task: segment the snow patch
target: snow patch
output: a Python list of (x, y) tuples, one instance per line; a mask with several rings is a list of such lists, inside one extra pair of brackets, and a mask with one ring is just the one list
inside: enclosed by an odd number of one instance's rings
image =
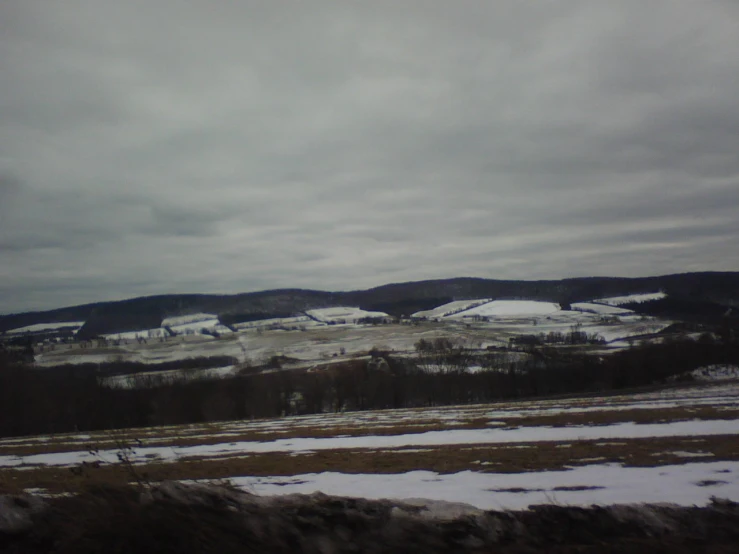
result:
[(229, 328), (221, 324), (218, 319), (211, 319), (207, 320), (203, 320), (177, 325), (173, 325), (169, 327), (175, 335), (200, 334), (227, 334), (232, 332)]
[(57, 331), (73, 329), (75, 332), (84, 325), (85, 321), (77, 321), (75, 322), (39, 323), (18, 328), (7, 330), (5, 334), (28, 334), (45, 332), (50, 331)]
[(695, 380), (704, 381), (717, 381), (735, 379), (739, 379), (739, 366), (735, 365), (710, 365), (693, 370), (690, 374)]
[(196, 313), (192, 314), (165, 318), (162, 323), (162, 327), (173, 327), (199, 322), (210, 322), (213, 320), (218, 320), (218, 316), (216, 314), (204, 313)]
[(629, 315), (635, 313), (631, 310), (608, 305), (584, 302), (579, 302), (577, 303), (572, 303), (570, 308), (574, 311), (578, 311), (603, 315)]
[[(397, 474), (350, 474), (330, 472), (296, 475), (285, 477), (239, 477), (230, 479), (235, 485), (260, 495), (307, 494), (318, 492), (331, 495), (379, 499), (422, 498), (468, 504), (484, 510), (525, 509), (532, 505), (553, 503), (579, 506), (648, 503), (672, 503), (684, 506), (707, 505), (713, 496), (739, 501), (739, 462), (711, 462), (652, 467), (625, 467), (615, 464), (596, 464), (559, 471), (526, 472), (519, 474), (502, 474), (467, 471), (451, 474), (440, 474), (428, 471), (414, 471)], [(700, 483), (714, 481), (720, 471), (722, 484), (718, 488), (701, 486)]]
[(421, 311), (412, 314), (411, 318), (417, 318), (438, 319), (452, 315), (490, 302), (492, 299), (486, 298), (488, 299), (481, 299), (454, 301), (437, 307), (433, 309)]
[(310, 317), (325, 323), (342, 324), (356, 324), (358, 320), (366, 318), (386, 318), (390, 317), (387, 313), (375, 311), (366, 311), (356, 307), (334, 307), (330, 308), (326, 308), (310, 310), (306, 312)]
[(101, 335), (103, 338), (111, 340), (132, 340), (154, 338), (159, 338), (169, 336), (169, 333), (163, 328), (153, 328), (151, 329), (105, 334)]
[(634, 294), (622, 296), (604, 298), (593, 300), (594, 303), (610, 305), (611, 306), (619, 306), (623, 304), (640, 303), (663, 299), (668, 295), (662, 292), (658, 292), (656, 293)]
[(452, 318), (485, 317), (513, 317), (547, 315), (560, 311), (559, 304), (548, 302), (521, 300), (495, 300), (453, 315)]
[[(455, 429), (396, 435), (377, 435), (321, 438), (313, 437), (300, 437), (267, 441), (245, 441), (177, 447), (167, 446), (157, 446), (137, 448), (131, 460), (137, 463), (145, 462), (148, 456), (155, 455), (168, 462), (179, 461), (184, 457), (216, 457), (254, 453), (283, 452), (287, 453), (339, 449), (378, 449), (480, 444), (509, 444), (539, 442), (559, 442), (585, 440), (726, 435), (737, 435), (739, 431), (739, 420), (694, 420), (659, 424), (638, 424), (629, 422), (603, 426), (542, 427), (525, 427), (513, 429)], [(20, 456), (0, 456), (0, 467), (31, 466), (67, 466), (101, 459), (107, 462), (116, 458), (116, 450), (102, 450), (94, 455), (87, 451), (66, 452)]]
[[(714, 457), (714, 454), (709, 452), (699, 452), (677, 451), (673, 451), (669, 452), (665, 452), (664, 454), (667, 454), (682, 458), (687, 458), (710, 457)], [(655, 456), (660, 456), (664, 453), (656, 453)]]

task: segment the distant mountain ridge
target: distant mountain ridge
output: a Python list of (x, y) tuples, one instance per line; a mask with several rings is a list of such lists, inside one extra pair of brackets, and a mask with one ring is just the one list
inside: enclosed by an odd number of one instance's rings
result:
[(265, 318), (285, 317), (311, 309), (341, 306), (356, 306), (369, 311), (381, 311), (398, 316), (429, 309), (451, 301), (479, 298), (507, 299), (514, 298), (557, 302), (565, 304), (604, 297), (661, 291), (683, 302), (715, 307), (712, 313), (729, 307), (739, 311), (739, 272), (698, 272), (639, 278), (591, 277), (533, 281), (488, 279), (468, 277), (389, 284), (365, 290), (338, 292), (298, 289), (280, 289), (230, 295), (192, 294), (175, 294), (140, 297), (119, 301), (101, 302), (45, 311), (20, 313), (0, 316), (0, 332), (39, 323), (71, 321), (86, 321), (79, 334), (82, 339), (100, 334), (140, 330), (159, 327), (163, 318), (200, 312), (215, 313), (226, 324)]

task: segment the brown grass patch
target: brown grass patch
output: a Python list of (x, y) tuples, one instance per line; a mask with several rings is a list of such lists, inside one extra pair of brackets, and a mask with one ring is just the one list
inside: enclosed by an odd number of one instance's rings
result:
[(640, 424), (666, 423), (698, 419), (703, 420), (739, 419), (739, 409), (735, 408), (722, 409), (710, 406), (685, 406), (687, 407), (598, 411), (562, 413), (550, 415), (528, 416), (518, 418), (500, 419), (508, 425), (525, 427), (538, 426), (564, 427), (569, 426), (586, 426), (607, 425), (626, 422), (632, 422)]

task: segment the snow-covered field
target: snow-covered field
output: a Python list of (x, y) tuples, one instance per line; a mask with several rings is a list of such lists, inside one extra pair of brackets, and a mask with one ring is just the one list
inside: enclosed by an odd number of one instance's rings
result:
[(106, 334), (102, 335), (105, 339), (114, 341), (164, 338), (166, 337), (202, 334), (207, 336), (228, 334), (232, 333), (231, 329), (221, 323), (216, 314), (199, 313), (182, 316), (170, 317), (163, 319), (161, 327), (150, 329)]
[(323, 323), (340, 324), (356, 324), (359, 320), (369, 318), (388, 318), (388, 313), (373, 311), (366, 311), (356, 307), (333, 307), (331, 308), (326, 308), (310, 310), (306, 312), (308, 316)]
[(714, 462), (650, 467), (624, 467), (618, 464), (596, 464), (558, 471), (529, 472), (518, 474), (501, 474), (466, 471), (450, 474), (443, 474), (427, 471), (414, 471), (397, 474), (352, 474), (327, 472), (280, 477), (244, 477), (233, 479), (234, 484), (261, 495), (273, 495), (321, 492), (329, 495), (350, 496), (374, 499), (429, 499), (468, 504), (481, 509), (525, 509), (532, 505), (552, 503), (583, 506), (640, 503), (671, 503), (687, 506), (708, 504), (713, 496), (739, 500), (739, 462)]
[(455, 301), (438, 307), (432, 310), (421, 311), (413, 314), (412, 318), (424, 318), (436, 320), (447, 319), (459, 319), (481, 317), (524, 318), (534, 316), (550, 315), (560, 310), (559, 304), (547, 302), (524, 300), (504, 300), (477, 299), (473, 300)]
[(601, 298), (592, 301), (595, 303), (605, 304), (613, 306), (618, 306), (631, 303), (641, 303), (665, 298), (667, 294), (660, 292), (654, 293), (635, 294), (613, 297)]
[(217, 314), (200, 313), (182, 316), (170, 317), (164, 319), (162, 323), (162, 327), (168, 329), (175, 335), (183, 335), (203, 333), (204, 334), (228, 334), (232, 332), (227, 326), (221, 324)]
[(633, 315), (634, 311), (605, 304), (601, 304), (584, 302), (580, 302), (571, 304), (572, 310), (608, 315)]
[[(721, 435), (739, 435), (739, 419), (694, 421), (652, 424), (640, 424), (626, 422), (603, 426), (554, 427), (542, 426), (496, 429), (454, 429), (392, 435), (375, 435), (324, 437), (303, 437), (265, 441), (242, 441), (190, 446), (144, 446), (136, 449), (130, 460), (139, 463), (153, 459), (170, 462), (197, 457), (215, 458), (258, 453), (287, 453), (298, 454), (329, 450), (390, 449), (413, 447), (434, 447), (472, 445), (493, 445), (596, 440), (614, 440), (663, 437), (687, 437)], [(70, 452), (24, 456), (0, 456), (0, 467), (67, 466), (99, 460), (112, 462), (116, 459), (117, 449), (94, 452)]]
[(228, 334), (232, 332), (229, 328), (221, 324), (218, 319), (212, 319), (210, 320), (200, 321), (175, 325), (169, 327), (175, 335), (197, 334), (198, 333), (209, 334), (213, 333), (222, 334)]
[(411, 317), (416, 318), (439, 319), (470, 309), (489, 302), (493, 299), (482, 299), (455, 301), (437, 307), (433, 309), (416, 312)]
[(163, 328), (153, 328), (151, 329), (107, 334), (103, 334), (102, 337), (109, 340), (134, 340), (165, 337), (170, 334)]
[(162, 327), (173, 327), (200, 322), (211, 322), (214, 320), (218, 320), (218, 314), (202, 313), (196, 313), (182, 316), (177, 316), (164, 318), (162, 322)]
[[(392, 351), (399, 355), (414, 355), (416, 342), (423, 339), (447, 338), (470, 349), (482, 351), (490, 347), (508, 346), (515, 337), (526, 335), (566, 334), (575, 329), (588, 335), (601, 337), (607, 343), (598, 347), (598, 354), (604, 354), (625, 348), (636, 340), (661, 340), (655, 335), (673, 322), (640, 315), (615, 305), (624, 302), (643, 301), (664, 296), (660, 293), (608, 298), (572, 304), (572, 310), (563, 310), (558, 303), (527, 300), (493, 300), (486, 298), (455, 301), (413, 315), (413, 322), (393, 323), (386, 313), (351, 307), (336, 307), (316, 309), (288, 317), (251, 321), (225, 326), (213, 312), (166, 317), (158, 328), (103, 335), (104, 340), (86, 344), (74, 343), (37, 347), (35, 361), (39, 367), (84, 363), (103, 363), (113, 361), (149, 363), (174, 362), (190, 358), (217, 356), (227, 356), (237, 359), (240, 364), (261, 365), (274, 356), (283, 356), (290, 360), (284, 367), (289, 369), (310, 368), (323, 364), (365, 356), (372, 349)], [(63, 324), (41, 324), (24, 328), (28, 332), (55, 327)], [(374, 319), (379, 325), (360, 324), (364, 319)], [(82, 325), (84, 322), (70, 322), (62, 325)], [(469, 371), (479, 370), (475, 363)]]
[[(321, 492), (351, 496), (399, 498), (419, 497), (466, 503), (482, 508), (522, 508), (534, 503), (593, 504), (646, 501), (704, 505), (712, 495), (739, 500), (739, 366), (726, 365), (701, 368), (689, 376), (703, 385), (683, 385), (647, 393), (463, 406), (312, 415), (271, 420), (237, 421), (98, 433), (19, 438), (0, 440), (0, 477), (35, 479), (50, 489), (72, 468), (88, 462), (104, 472), (118, 463), (121, 441), (132, 443), (129, 460), (146, 472), (165, 477), (174, 469), (180, 479), (203, 479), (228, 476), (237, 485), (259, 493)], [(377, 325), (358, 324), (362, 318), (387, 318), (387, 314), (346, 307), (311, 310), (304, 315), (234, 324), (235, 333), (220, 324), (217, 315), (204, 313), (166, 318), (161, 328), (115, 335), (93, 344), (62, 344), (36, 351), (37, 366), (118, 360), (157, 363), (204, 356), (230, 356), (240, 361), (238, 365), (196, 371), (199, 376), (219, 377), (279, 355), (286, 360), (283, 367), (312, 369), (348, 359), (363, 359), (373, 347), (409, 357), (420, 339), (446, 338), (482, 354), (489, 347), (509, 346), (512, 337), (579, 331), (604, 337), (606, 344), (592, 348), (600, 355), (625, 347), (635, 340), (661, 340), (656, 334), (672, 322), (643, 316), (617, 306), (663, 297), (660, 293), (603, 299), (573, 304), (570, 311), (550, 302), (479, 299), (454, 302), (414, 315), (429, 320)], [(148, 375), (140, 377), (120, 376), (107, 378), (109, 386), (132, 387)], [(155, 375), (176, 378), (184, 373), (175, 369)], [(470, 371), (483, 370), (472, 363)]]
[(5, 332), (9, 335), (34, 334), (51, 331), (71, 330), (76, 331), (84, 325), (85, 321), (77, 321), (73, 322), (41, 323), (22, 327), (9, 330)]
[(673, 502), (685, 505), (706, 504), (712, 495), (739, 501), (739, 382), (722, 382), (708, 385), (670, 388), (647, 393), (451, 407), (322, 414), (271, 420), (239, 421), (95, 433), (20, 438), (0, 440), (0, 477), (49, 484), (73, 466), (98, 463), (100, 472), (116, 468), (121, 441), (132, 446), (127, 458), (144, 472), (170, 476), (172, 467), (183, 480), (223, 477), (223, 468), (229, 468), (232, 483), (263, 495), (321, 491), (328, 494), (377, 498), (423, 498), (467, 503), (480, 508), (524, 508), (531, 504), (553, 502), (578, 505), (642, 502)]
[[(296, 360), (290, 367), (310, 367), (331, 360), (336, 361), (364, 355), (374, 347), (409, 355), (415, 352), (414, 344), (421, 339), (449, 338), (470, 348), (484, 349), (490, 346), (507, 346), (512, 337), (553, 332), (567, 333), (575, 326), (589, 334), (597, 333), (610, 343), (603, 347), (604, 352), (628, 346), (615, 341), (651, 335), (670, 325), (670, 321), (648, 318), (627, 312), (614, 317), (609, 314), (560, 310), (557, 304), (519, 301), (493, 301), (443, 318), (439, 321), (424, 321), (408, 324), (359, 325), (351, 323), (328, 325), (327, 321), (354, 321), (366, 317), (379, 317), (379, 313), (343, 308), (317, 310), (312, 319), (308, 316), (247, 322), (235, 325), (236, 333), (228, 332), (213, 318), (182, 323), (175, 319), (171, 328), (180, 334), (173, 337), (163, 328), (110, 335), (107, 343), (84, 347), (79, 344), (66, 344), (36, 352), (36, 364), (43, 367), (71, 363), (100, 363), (115, 360), (149, 363), (166, 362), (204, 356), (231, 356), (243, 363), (259, 364), (278, 354)], [(219, 336), (199, 334), (205, 323)], [(479, 315), (487, 319), (476, 318), (471, 315)]]
[(548, 302), (517, 300), (494, 300), (494, 301), (483, 304), (458, 313), (450, 317), (458, 318), (481, 317), (520, 317), (549, 315), (561, 310), (559, 304)]

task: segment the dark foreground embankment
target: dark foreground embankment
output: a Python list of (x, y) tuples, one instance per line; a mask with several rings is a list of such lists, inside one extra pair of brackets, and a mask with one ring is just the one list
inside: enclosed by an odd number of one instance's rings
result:
[(13, 553), (176, 553), (217, 552), (221, 554), (253, 552), (266, 553), (390, 553), (394, 552), (443, 553), (454, 552), (547, 553), (680, 553), (687, 552), (730, 553), (739, 552), (739, 504), (721, 500), (703, 508), (654, 505), (581, 508), (554, 506), (536, 506), (527, 511), (511, 512), (483, 511), (467, 506), (437, 502), (424, 505), (418, 502), (376, 501), (325, 496), (321, 494), (261, 497), (219, 486), (167, 483), (144, 492), (131, 488), (98, 488), (75, 496), (44, 501), (34, 496), (0, 496), (0, 552)]

